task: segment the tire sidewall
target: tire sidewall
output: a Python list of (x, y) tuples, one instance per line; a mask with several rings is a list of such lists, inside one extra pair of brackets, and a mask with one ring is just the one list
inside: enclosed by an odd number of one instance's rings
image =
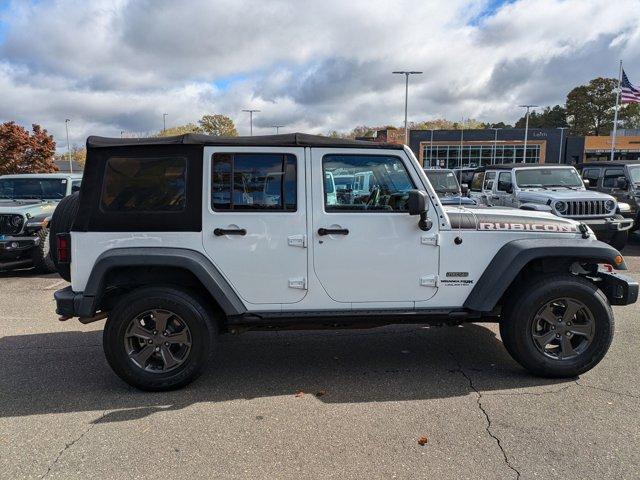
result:
[[(196, 378), (207, 364), (211, 351), (214, 328), (207, 318), (207, 313), (196, 299), (185, 292), (161, 288), (145, 288), (133, 292), (122, 298), (109, 315), (103, 334), (103, 345), (107, 361), (118, 376), (131, 385), (144, 390), (168, 390), (182, 387)], [(143, 312), (155, 309), (164, 309), (179, 315), (189, 328), (192, 340), (192, 344), (188, 357), (184, 363), (175, 369), (165, 373), (151, 373), (140, 368), (130, 360), (125, 350), (125, 334), (130, 321)]]
[[(569, 278), (550, 282), (541, 282), (536, 285), (531, 285), (531, 291), (525, 293), (509, 312), (509, 317), (501, 329), (506, 341), (508, 351), (524, 366), (535, 373), (547, 376), (576, 376), (592, 368), (604, 357), (612, 341), (614, 330), (613, 314), (604, 294), (594, 285), (587, 281)], [(531, 333), (536, 314), (546, 303), (561, 298), (572, 298), (584, 304), (591, 312), (595, 325), (594, 338), (586, 350), (573, 359), (555, 360), (544, 355), (536, 346)]]

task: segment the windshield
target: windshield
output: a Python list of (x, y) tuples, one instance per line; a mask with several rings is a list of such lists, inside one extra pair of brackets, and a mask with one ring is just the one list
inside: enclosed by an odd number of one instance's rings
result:
[(517, 170), (515, 175), (517, 185), (521, 188), (550, 187), (583, 187), (582, 181), (574, 168), (537, 168), (533, 169), (527, 169)]
[(452, 171), (442, 170), (424, 170), (430, 182), (437, 193), (459, 193), (459, 188), (458, 183), (454, 173)]
[(633, 184), (636, 184), (640, 183), (640, 165), (636, 165), (632, 166), (629, 166), (628, 169), (631, 180)]
[(9, 199), (62, 199), (66, 196), (67, 179), (41, 178), (6, 178), (0, 180), (0, 198)]

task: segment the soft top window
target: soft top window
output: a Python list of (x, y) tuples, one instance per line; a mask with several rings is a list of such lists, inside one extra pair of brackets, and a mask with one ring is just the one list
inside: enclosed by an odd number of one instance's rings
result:
[(108, 159), (105, 170), (100, 205), (101, 209), (106, 212), (173, 212), (185, 210), (186, 204), (186, 157), (172, 156), (170, 157), (112, 157)]

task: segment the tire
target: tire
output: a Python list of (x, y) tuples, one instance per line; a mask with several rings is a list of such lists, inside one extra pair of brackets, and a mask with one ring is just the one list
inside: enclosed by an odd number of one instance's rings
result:
[(57, 256), (57, 235), (61, 233), (69, 233), (78, 211), (79, 199), (79, 195), (77, 192), (62, 199), (54, 211), (49, 227), (50, 234), (49, 237), (49, 246), (51, 259), (60, 276), (67, 281), (71, 281), (70, 266), (69, 264), (60, 265)]
[[(614, 319), (612, 310), (605, 295), (591, 282), (583, 278), (567, 274), (536, 277), (520, 285), (510, 297), (512, 300), (505, 305), (503, 317), (500, 323), (500, 331), (505, 348), (518, 363), (534, 375), (556, 378), (575, 377), (591, 369), (600, 362), (606, 353), (612, 341), (614, 332)], [(552, 317), (562, 318), (562, 305), (567, 303), (559, 299), (567, 299), (574, 306), (580, 304), (585, 307), (574, 316), (571, 327), (567, 327), (566, 317), (563, 325), (558, 324), (554, 327), (542, 320), (541, 309), (548, 305), (558, 305), (558, 314), (554, 313)], [(568, 355), (564, 356), (563, 335), (567, 335), (568, 341), (575, 344), (574, 356)], [(551, 342), (558, 344), (557, 349), (552, 345), (547, 349), (538, 345), (545, 340), (535, 341), (535, 334), (539, 340), (549, 334), (552, 338)], [(572, 333), (571, 328), (587, 329), (586, 325), (590, 325), (591, 340), (586, 344), (588, 337)], [(550, 330), (537, 333), (535, 329), (545, 324)], [(591, 320), (582, 323), (590, 314)], [(569, 331), (570, 335), (565, 334), (565, 328)]]
[(49, 236), (51, 231), (47, 228), (42, 228), (37, 235), (40, 240), (38, 245), (34, 248), (32, 257), (34, 266), (37, 270), (43, 273), (51, 273), (56, 271), (55, 265), (51, 257), (50, 242)]
[[(116, 374), (128, 384), (142, 390), (151, 391), (161, 391), (177, 389), (189, 384), (201, 374), (211, 355), (217, 332), (216, 325), (202, 300), (188, 292), (170, 287), (144, 287), (133, 291), (121, 298), (109, 314), (103, 334), (103, 346), (107, 361)], [(162, 331), (153, 336), (153, 331), (159, 325), (155, 319), (168, 312), (173, 315), (167, 322), (167, 331), (178, 325), (177, 331), (184, 334), (184, 325), (186, 325), (190, 343), (187, 353), (182, 358), (181, 353), (187, 348), (186, 343), (181, 345), (179, 350), (174, 350), (170, 357), (181, 359), (182, 363), (169, 369), (164, 357), (166, 353), (164, 340), (172, 337), (162, 337)], [(134, 323), (144, 330), (142, 337), (138, 337), (138, 330), (133, 328)], [(136, 322), (141, 316), (145, 325)], [(147, 355), (151, 355), (145, 360), (139, 360)], [(151, 354), (149, 349), (155, 350)]]
[(607, 243), (617, 250), (621, 252), (628, 242), (629, 234), (629, 229), (624, 231), (620, 231), (615, 233), (612, 237)]

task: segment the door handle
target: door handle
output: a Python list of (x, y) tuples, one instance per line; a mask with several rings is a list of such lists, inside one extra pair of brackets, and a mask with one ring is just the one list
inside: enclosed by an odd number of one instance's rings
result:
[(318, 235), (322, 236), (329, 235), (347, 235), (349, 234), (349, 230), (345, 228), (339, 229), (335, 229), (319, 228), (318, 231)]
[(243, 236), (247, 234), (247, 230), (243, 228), (239, 229), (229, 229), (215, 228), (213, 232), (215, 236), (234, 235), (239, 235)]

